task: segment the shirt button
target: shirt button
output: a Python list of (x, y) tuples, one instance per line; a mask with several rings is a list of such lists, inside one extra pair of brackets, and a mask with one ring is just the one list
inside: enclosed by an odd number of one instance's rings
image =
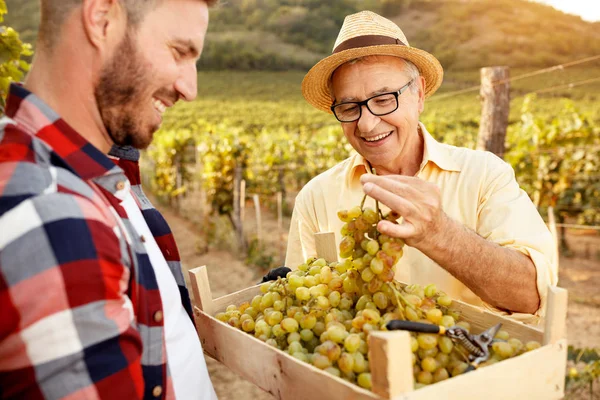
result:
[(115, 186), (117, 191), (121, 191), (122, 190), (125, 188), (125, 182), (123, 181), (118, 181)]
[(163, 391), (161, 386), (159, 385), (158, 385), (154, 387), (152, 393), (154, 397), (158, 397), (161, 396), (162, 392)]
[(144, 235), (141, 235), (140, 238), (141, 242), (144, 243), (146, 242), (146, 239)]
[(163, 318), (163, 312), (159, 310), (155, 312), (153, 317), (155, 322), (159, 323), (162, 322)]

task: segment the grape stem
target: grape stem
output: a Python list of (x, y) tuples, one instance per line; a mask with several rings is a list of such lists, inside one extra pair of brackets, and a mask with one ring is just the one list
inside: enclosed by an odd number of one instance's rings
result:
[(415, 311), (417, 311), (415, 306), (411, 303), (407, 301), (405, 297), (397, 290), (391, 282), (387, 282), (387, 283), (390, 287), (394, 293), (397, 299), (399, 306), (400, 304), (400, 299), (407, 306)]

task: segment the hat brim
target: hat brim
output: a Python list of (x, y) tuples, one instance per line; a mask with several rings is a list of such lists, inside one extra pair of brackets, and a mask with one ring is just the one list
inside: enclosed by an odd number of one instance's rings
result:
[(343, 64), (356, 58), (373, 55), (386, 55), (399, 57), (412, 62), (419, 70), (425, 81), (425, 97), (431, 96), (441, 85), (443, 78), (443, 68), (437, 59), (428, 52), (413, 47), (394, 45), (377, 45), (345, 50), (327, 57), (320, 61), (311, 68), (302, 81), (302, 94), (309, 103), (318, 109), (332, 113), (330, 108), (332, 104), (328, 81), (336, 69)]

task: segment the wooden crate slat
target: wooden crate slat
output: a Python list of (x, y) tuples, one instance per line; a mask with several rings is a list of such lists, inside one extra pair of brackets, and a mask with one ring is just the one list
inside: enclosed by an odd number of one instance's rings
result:
[(432, 399), (463, 400), (475, 399), (479, 400), (536, 399), (544, 400), (561, 399), (564, 395), (564, 375), (566, 367), (566, 360), (567, 344), (565, 338), (555, 343), (507, 360), (419, 389), (407, 395), (396, 396), (394, 400), (428, 400)]
[(278, 399), (285, 400), (312, 400), (329, 398), (355, 400), (379, 400), (380, 398), (373, 393), (329, 374), (294, 358), (287, 354), (266, 344), (250, 335), (217, 320), (196, 308), (200, 338), (205, 352), (231, 369)]
[(371, 332), (368, 338), (369, 342), (369, 360), (371, 369), (372, 385), (373, 392), (386, 399), (391, 398), (401, 394), (413, 391), (414, 387), (412, 356), (406, 356), (411, 354), (411, 337), (409, 332), (405, 331), (384, 332), (380, 331), (378, 332)]

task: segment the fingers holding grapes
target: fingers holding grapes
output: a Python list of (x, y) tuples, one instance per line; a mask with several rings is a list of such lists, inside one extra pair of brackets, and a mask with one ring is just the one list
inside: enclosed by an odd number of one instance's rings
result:
[(379, 231), (389, 236), (404, 239), (408, 245), (418, 248), (423, 247), (429, 242), (437, 240), (436, 236), (444, 231), (444, 225), (448, 219), (442, 209), (440, 191), (436, 185), (417, 178), (397, 175), (379, 176), (365, 173), (361, 178), (365, 194), (384, 204), (393, 211), (402, 216), (402, 220), (398, 223), (387, 221), (381, 221), (377, 227)]

